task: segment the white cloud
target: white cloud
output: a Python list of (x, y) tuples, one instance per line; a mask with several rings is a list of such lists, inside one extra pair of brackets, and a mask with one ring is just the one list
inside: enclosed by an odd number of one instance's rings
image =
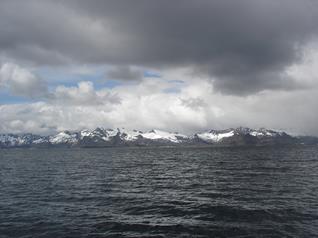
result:
[[(318, 115), (315, 110), (318, 99), (317, 81), (315, 77), (316, 67), (318, 60), (315, 56), (318, 51), (314, 51), (307, 55), (308, 61), (292, 66), (288, 71), (291, 77), (304, 82), (310, 86), (291, 91), (268, 90), (246, 97), (226, 95), (214, 90), (213, 86), (208, 78), (198, 78), (185, 69), (179, 68), (162, 71), (163, 78), (145, 78), (135, 84), (121, 84), (113, 88), (101, 88), (95, 89), (93, 83), (89, 81), (80, 82), (77, 86), (69, 87), (60, 85), (51, 91), (49, 97), (44, 97), (42, 102), (6, 105), (0, 105), (0, 133), (7, 132), (31, 132), (45, 134), (66, 129), (73, 130), (85, 128), (93, 128), (98, 126), (109, 127), (122, 127), (145, 130), (155, 128), (172, 131), (178, 131), (188, 134), (213, 128), (217, 129), (240, 126), (259, 127), (264, 127), (276, 129), (282, 129), (293, 132), (305, 134), (318, 135), (318, 129), (316, 125)], [(24, 82), (17, 79), (27, 79), (25, 85), (32, 85), (36, 88), (36, 78), (30, 71), (11, 64), (1, 66), (1, 86), (12, 87), (20, 82), (23, 86)], [(166, 88), (174, 88), (179, 89), (172, 93), (167, 93)], [(35, 90), (30, 86), (26, 86), (27, 91), (24, 95), (31, 95), (26, 93)]]
[(79, 82), (77, 87), (66, 87), (62, 85), (57, 87), (54, 92), (50, 95), (49, 100), (54, 103), (65, 105), (72, 105), (70, 106), (79, 105), (85, 106), (90, 105), (97, 105), (116, 104), (120, 104), (120, 99), (117, 95), (113, 94), (107, 90), (95, 91), (94, 87), (92, 82), (87, 81)]
[(4, 63), (0, 68), (0, 87), (8, 88), (13, 95), (26, 97), (30, 98), (34, 98), (46, 96), (48, 92), (46, 82), (36, 76), (28, 70), (17, 65), (10, 63)]
[[(153, 128), (189, 133), (214, 128), (218, 129), (238, 126), (263, 127), (280, 129), (307, 134), (318, 134), (316, 123), (318, 116), (313, 109), (318, 99), (318, 90), (300, 90), (291, 92), (275, 91), (268, 91), (247, 97), (232, 96), (215, 93), (209, 83), (203, 80), (196, 84), (188, 83), (182, 86), (179, 93), (165, 93), (163, 89), (170, 84), (166, 81), (159, 84), (158, 80), (145, 80), (139, 84), (118, 86), (111, 90), (107, 89), (94, 90), (92, 83), (88, 82), (82, 82), (76, 87), (58, 87), (53, 94), (61, 100), (24, 104), (8, 105), (0, 105), (0, 132), (30, 132), (46, 134), (65, 129), (73, 130), (85, 128), (93, 128), (98, 126), (109, 127), (122, 127), (146, 130)], [(109, 95), (119, 95), (120, 103), (109, 103)]]

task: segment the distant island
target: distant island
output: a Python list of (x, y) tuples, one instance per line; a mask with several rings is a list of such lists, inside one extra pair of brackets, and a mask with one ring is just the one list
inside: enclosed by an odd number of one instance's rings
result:
[(100, 127), (93, 130), (67, 131), (60, 132), (54, 135), (46, 136), (35, 135), (30, 133), (24, 134), (0, 134), (0, 148), (25, 147), (109, 147), (132, 146), (184, 146), (188, 145), (225, 146), (254, 146), (277, 145), (305, 145), (318, 144), (318, 138), (305, 136), (294, 136), (290, 135), (285, 132), (266, 129), (252, 129), (244, 127), (235, 128), (231, 128), (224, 130), (212, 130), (201, 133), (197, 133), (193, 135), (189, 136), (177, 133), (173, 133), (160, 130), (151, 130), (147, 132), (143, 132), (139, 130), (111, 129), (105, 129)]

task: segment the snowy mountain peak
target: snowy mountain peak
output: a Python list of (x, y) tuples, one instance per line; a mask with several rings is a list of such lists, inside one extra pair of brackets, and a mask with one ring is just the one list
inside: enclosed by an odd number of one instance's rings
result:
[(152, 130), (150, 131), (142, 134), (142, 137), (147, 139), (156, 140), (163, 140), (170, 141), (174, 143), (176, 143), (180, 142), (184, 139), (187, 139), (188, 137), (184, 135), (177, 133), (172, 133), (160, 130)]
[(263, 128), (257, 129), (253, 129), (245, 127), (240, 127), (236, 128), (232, 128), (224, 130), (212, 130), (198, 134), (196, 134), (197, 137), (202, 140), (206, 142), (214, 143), (219, 142), (227, 138), (235, 136), (250, 136), (259, 138), (266, 137), (275, 137), (287, 135), (285, 132), (280, 132)]
[[(0, 134), (0, 147), (35, 146), (48, 146), (52, 145), (81, 146), (85, 147), (96, 146), (100, 147), (111, 146), (129, 146), (166, 145), (175, 145), (179, 144), (186, 145), (202, 145), (206, 144), (225, 145), (259, 145), (295, 143), (300, 137), (293, 137), (281, 131), (268, 130), (264, 128), (256, 129), (252, 129), (244, 127), (235, 128), (231, 128), (223, 130), (210, 130), (206, 132), (198, 133), (192, 136), (188, 136), (174, 132), (176, 133), (167, 132), (162, 130), (154, 129), (147, 132), (143, 132), (139, 130), (129, 130), (124, 128), (110, 129), (105, 129), (101, 127), (93, 129), (85, 129), (75, 132), (67, 131), (63, 131), (51, 136), (41, 136), (29, 134), (18, 135), (10, 134)], [(311, 143), (313, 143), (314, 139), (310, 139)]]
[(52, 136), (49, 137), (49, 142), (53, 144), (73, 144), (78, 142), (78, 137), (77, 133), (72, 133), (68, 131), (62, 131), (56, 135)]

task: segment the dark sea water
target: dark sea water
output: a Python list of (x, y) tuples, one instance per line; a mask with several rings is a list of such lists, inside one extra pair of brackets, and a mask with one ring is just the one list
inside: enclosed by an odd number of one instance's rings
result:
[(0, 237), (114, 237), (318, 237), (318, 147), (312, 147), (271, 147), (262, 148), (116, 148), (94, 149), (6, 149), (0, 150)]

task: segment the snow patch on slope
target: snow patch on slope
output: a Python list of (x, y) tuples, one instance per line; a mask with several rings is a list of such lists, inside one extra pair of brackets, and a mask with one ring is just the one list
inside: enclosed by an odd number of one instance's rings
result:
[(188, 137), (184, 135), (177, 133), (172, 133), (159, 130), (152, 130), (146, 133), (142, 134), (142, 137), (147, 139), (154, 140), (165, 140), (170, 141), (175, 143), (179, 143), (183, 139), (187, 139)]
[(199, 134), (197, 134), (198, 138), (199, 138), (204, 141), (209, 142), (218, 142), (222, 140), (224, 138), (231, 137), (235, 134), (233, 130), (230, 131), (224, 132), (222, 132), (212, 131)]
[(119, 130), (121, 138), (127, 141), (133, 141), (137, 140), (141, 135), (142, 137), (143, 132), (142, 131), (134, 130), (127, 130), (124, 128), (123, 128), (119, 129)]

